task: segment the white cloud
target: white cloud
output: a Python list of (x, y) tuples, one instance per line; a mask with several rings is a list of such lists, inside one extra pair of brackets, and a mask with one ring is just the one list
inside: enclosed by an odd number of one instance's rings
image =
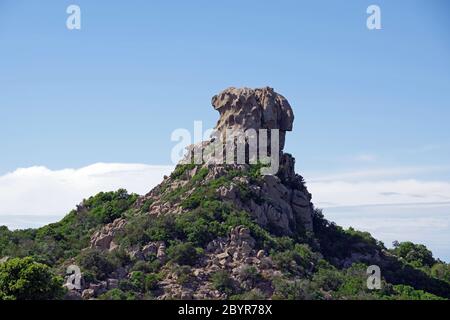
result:
[[(98, 163), (78, 169), (51, 170), (45, 167), (40, 167), (21, 168), (0, 177), (0, 215), (63, 215), (83, 199), (102, 191), (116, 190), (123, 187), (130, 192), (144, 194), (162, 181), (163, 175), (167, 175), (173, 170), (173, 166), (159, 166), (139, 164)], [(406, 179), (402, 177), (428, 171), (442, 170), (436, 167), (420, 168), (389, 168), (361, 171), (347, 172), (308, 178), (307, 185), (313, 196), (313, 200), (316, 206), (324, 208), (335, 207), (366, 206), (395, 205), (430, 205), (444, 203), (450, 203), (450, 183), (445, 181), (423, 181), (415, 179)]]
[(38, 167), (22, 168), (0, 177), (0, 215), (7, 216), (23, 215), (44, 216), (54, 215), (62, 217), (84, 199), (101, 191), (110, 191), (124, 188), (131, 192), (143, 194), (149, 191), (156, 185), (162, 181), (164, 175), (168, 175), (172, 170), (174, 166), (158, 166), (139, 164), (98, 163), (78, 169), (51, 170), (45, 167)]
[(412, 179), (407, 180), (379, 181), (328, 181), (312, 182), (308, 183), (308, 189), (313, 194), (316, 205), (320, 207), (363, 206), (386, 205), (433, 205), (437, 203), (450, 203), (450, 183), (441, 181), (423, 181)]
[(446, 261), (450, 261), (450, 204), (443, 204), (430, 206), (426, 205), (422, 206), (370, 206), (326, 208), (324, 211), (326, 218), (346, 228), (350, 226), (358, 230), (367, 231), (371, 233), (375, 238), (384, 242), (386, 246), (390, 246), (394, 240), (403, 241), (409, 241), (424, 244), (433, 251), (436, 257), (440, 258)]
[(321, 175), (316, 178), (307, 179), (308, 190), (313, 194), (313, 201), (316, 207), (323, 208), (326, 218), (344, 227), (353, 227), (357, 229), (370, 232), (374, 237), (383, 241), (389, 246), (394, 240), (405, 241), (411, 241), (426, 244), (439, 258), (449, 261), (450, 257), (450, 187), (449, 181), (430, 181), (414, 177), (427, 173), (442, 171), (448, 171), (445, 167), (406, 167), (402, 168), (388, 168)]
[(397, 167), (377, 168), (347, 171), (343, 172), (335, 172), (324, 174), (325, 173), (312, 172), (306, 175), (309, 182), (343, 181), (363, 181), (390, 180), (402, 178), (410, 179), (411, 178), (419, 175), (440, 172), (445, 172), (450, 170), (450, 167), (446, 166), (425, 166), (421, 167), (407, 166)]
[[(399, 168), (387, 168), (328, 174), (305, 175), (309, 191), (313, 194), (313, 201), (317, 207), (324, 208), (325, 217), (345, 227), (351, 226), (367, 231), (388, 244), (395, 240), (410, 240), (426, 244), (440, 257), (448, 260), (450, 256), (450, 249), (447, 245), (450, 241), (450, 181), (429, 181), (413, 178), (422, 174), (449, 170), (444, 167), (401, 167)], [(12, 229), (19, 228), (36, 227), (59, 220), (84, 199), (101, 191), (109, 191), (124, 188), (131, 192), (145, 194), (162, 181), (164, 175), (169, 175), (174, 166), (156, 166), (141, 164), (129, 164), (99, 163), (78, 169), (51, 170), (45, 167), (34, 167), (18, 169), (11, 173), (0, 176), (0, 225), (6, 225)]]
[(353, 160), (359, 162), (375, 162), (377, 160), (377, 156), (372, 154), (360, 154), (354, 157), (353, 156)]

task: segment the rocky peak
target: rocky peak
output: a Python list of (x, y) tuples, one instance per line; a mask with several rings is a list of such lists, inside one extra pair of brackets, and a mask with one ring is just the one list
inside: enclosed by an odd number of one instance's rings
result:
[(253, 129), (257, 130), (262, 129), (279, 129), (280, 133), (280, 149), (283, 150), (284, 146), (286, 131), (292, 131), (294, 117), (292, 109), (288, 101), (281, 95), (275, 92), (273, 88), (267, 87), (258, 89), (242, 88), (236, 88), (230, 87), (212, 98), (212, 105), (220, 114), (220, 118), (215, 129), (220, 132), (222, 132), (227, 129), (236, 130), (242, 130)]

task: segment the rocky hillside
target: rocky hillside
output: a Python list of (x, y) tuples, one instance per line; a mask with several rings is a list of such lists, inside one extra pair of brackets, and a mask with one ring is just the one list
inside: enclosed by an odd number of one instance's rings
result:
[[(228, 129), (234, 131), (253, 129), (277, 129), (279, 133), (279, 148), (276, 155), (279, 166), (276, 175), (264, 175), (261, 171), (269, 165), (246, 158), (243, 164), (222, 164), (212, 161), (216, 155), (205, 154), (205, 161), (198, 163), (186, 159), (159, 185), (144, 196), (130, 195), (124, 190), (112, 193), (102, 193), (83, 202), (61, 222), (40, 229), (11, 232), (5, 228), (0, 229), (0, 256), (7, 256), (0, 269), (15, 257), (31, 256), (38, 262), (48, 265), (63, 277), (68, 265), (79, 265), (82, 272), (82, 288), (65, 292), (65, 299), (438, 299), (450, 297), (450, 269), (448, 264), (435, 259), (424, 246), (401, 242), (391, 251), (368, 234), (351, 229), (345, 230), (326, 220), (321, 211), (314, 208), (311, 196), (302, 177), (294, 172), (295, 159), (284, 151), (286, 134), (293, 129), (294, 114), (287, 100), (270, 88), (256, 89), (242, 89), (230, 88), (212, 98), (212, 105), (221, 114), (216, 129), (220, 137)], [(368, 290), (366, 270), (369, 265), (379, 265), (383, 279), (380, 290)], [(197, 149), (207, 150), (214, 142), (217, 137), (188, 149), (187, 156), (194, 155)], [(0, 278), (0, 291), (11, 297), (15, 294), (2, 287)], [(271, 142), (266, 151), (272, 155)]]

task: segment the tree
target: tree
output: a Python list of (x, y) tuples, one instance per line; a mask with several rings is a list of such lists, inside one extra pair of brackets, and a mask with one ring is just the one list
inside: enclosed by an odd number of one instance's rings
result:
[(112, 259), (110, 254), (106, 254), (96, 249), (89, 249), (81, 252), (81, 253), (78, 257), (78, 263), (82, 268), (85, 273), (87, 271), (92, 273), (97, 280), (106, 280), (109, 273), (113, 272), (117, 267)]
[(48, 266), (34, 261), (31, 257), (24, 258), (14, 258), (4, 263), (0, 264), (0, 300), (49, 300), (62, 298), (64, 291), (62, 285), (64, 280), (60, 277), (54, 276)]
[(177, 243), (172, 245), (167, 249), (167, 253), (169, 260), (170, 260), (181, 265), (195, 265), (199, 256), (196, 249), (192, 243), (188, 242), (184, 243)]
[(227, 294), (232, 294), (234, 291), (234, 284), (228, 272), (224, 270), (219, 270), (211, 275), (211, 278), (212, 286), (216, 289)]
[(419, 244), (415, 244), (411, 242), (402, 242), (397, 245), (392, 251), (395, 255), (404, 259), (405, 261), (418, 268), (426, 266), (430, 267), (434, 265), (436, 261), (433, 257), (432, 252), (423, 245)]
[(440, 263), (436, 263), (431, 269), (431, 275), (434, 277), (447, 282), (448, 283), (450, 283), (450, 264), (441, 263), (440, 261)]

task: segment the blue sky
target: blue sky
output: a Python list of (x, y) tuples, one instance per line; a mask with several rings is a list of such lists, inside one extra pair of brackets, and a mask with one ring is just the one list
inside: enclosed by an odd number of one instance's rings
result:
[[(327, 208), (331, 218), (346, 225), (356, 224), (389, 241), (389, 237), (381, 222), (397, 214), (415, 223), (415, 229), (403, 234), (430, 246), (442, 256), (449, 258), (450, 204), (450, 150), (448, 121), (450, 115), (450, 5), (446, 0), (424, 1), (150, 1), (40, 1), (0, 0), (0, 151), (0, 180), (20, 168), (44, 167), (51, 171), (85, 168), (97, 163), (171, 165), (170, 152), (175, 143), (170, 141), (171, 132), (179, 127), (193, 130), (193, 121), (202, 120), (207, 128), (214, 125), (218, 115), (210, 105), (211, 97), (228, 86), (273, 87), (290, 101), (296, 116), (293, 132), (288, 135), (286, 150), (297, 158), (297, 171), (305, 176), (320, 206)], [(82, 13), (82, 30), (69, 31), (66, 27), (66, 7), (71, 4), (80, 5)], [(366, 9), (372, 3), (381, 7), (382, 31), (366, 29)], [(56, 208), (41, 207), (38, 213), (61, 214)], [(0, 215), (17, 214), (11, 207), (0, 209)], [(363, 222), (375, 218), (378, 222), (376, 230)], [(375, 194), (369, 183), (388, 190)], [(430, 240), (436, 229), (436, 225), (442, 238)], [(15, 199), (20, 203), (27, 194), (21, 192)], [(400, 226), (391, 235), (402, 237)], [(374, 211), (373, 206), (396, 205)], [(338, 183), (348, 183), (336, 189), (329, 188)], [(126, 186), (131, 182), (125, 179), (117, 181)], [(23, 214), (34, 214), (29, 207)], [(361, 224), (354, 221), (363, 215)]]

